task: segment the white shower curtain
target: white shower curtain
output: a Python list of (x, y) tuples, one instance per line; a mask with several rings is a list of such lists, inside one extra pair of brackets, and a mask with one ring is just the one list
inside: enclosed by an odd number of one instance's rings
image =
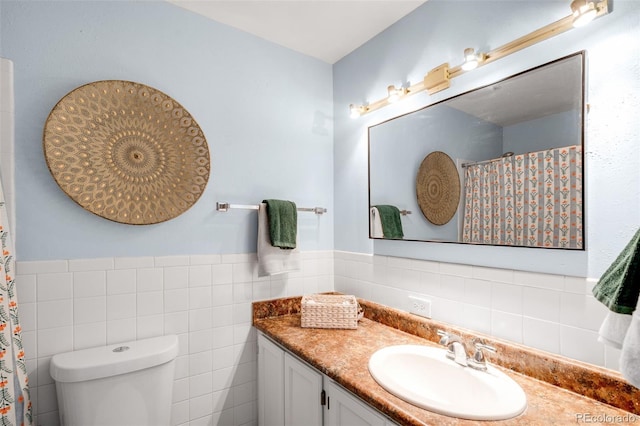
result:
[(29, 394), (27, 374), (18, 313), (18, 307), (15, 283), (15, 268), (14, 249), (9, 230), (8, 220), (1, 180), (0, 181), (0, 237), (2, 252), (0, 259), (0, 425), (32, 425), (32, 407)]
[(465, 179), (463, 241), (470, 243), (527, 246), (532, 247), (583, 248), (582, 188), (582, 147), (577, 145), (523, 154), (497, 159), (487, 163), (470, 165), (466, 168)]

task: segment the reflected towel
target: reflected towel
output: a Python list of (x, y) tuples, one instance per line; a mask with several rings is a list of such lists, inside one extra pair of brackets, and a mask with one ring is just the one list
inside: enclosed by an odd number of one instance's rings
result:
[(378, 210), (376, 207), (370, 207), (370, 236), (373, 238), (383, 238), (384, 235), (383, 232), (382, 224)]
[(283, 249), (278, 247), (274, 247), (271, 243), (270, 237), (266, 203), (260, 203), (258, 211), (258, 227), (257, 246), (258, 268), (258, 276), (262, 277), (272, 275), (295, 271), (299, 271), (301, 262), (300, 253), (298, 248), (290, 249)]
[(375, 205), (378, 212), (382, 226), (384, 238), (395, 239), (401, 239), (404, 237), (399, 208), (391, 205)]

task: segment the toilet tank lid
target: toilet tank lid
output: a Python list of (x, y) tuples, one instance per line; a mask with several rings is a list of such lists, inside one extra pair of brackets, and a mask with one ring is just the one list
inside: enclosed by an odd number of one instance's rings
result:
[(174, 335), (165, 336), (146, 339), (81, 350), (65, 353), (57, 354), (52, 357), (50, 365), (50, 375), (56, 382), (76, 382), (96, 379), (123, 374), (156, 366), (169, 362), (177, 357), (178, 349), (178, 338)]

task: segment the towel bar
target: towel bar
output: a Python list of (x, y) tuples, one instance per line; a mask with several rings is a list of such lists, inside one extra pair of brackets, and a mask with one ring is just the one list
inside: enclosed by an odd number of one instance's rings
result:
[(400, 215), (405, 216), (411, 214), (412, 214), (412, 212), (408, 210), (404, 209), (403, 210), (399, 210)]
[[(257, 205), (250, 205), (232, 204), (224, 202), (216, 202), (216, 211), (226, 212), (230, 209), (241, 209), (258, 210), (259, 206)], [(327, 212), (327, 209), (322, 207), (314, 207), (310, 208), (304, 207), (298, 207), (296, 211), (307, 212), (313, 212), (318, 215), (321, 215)]]

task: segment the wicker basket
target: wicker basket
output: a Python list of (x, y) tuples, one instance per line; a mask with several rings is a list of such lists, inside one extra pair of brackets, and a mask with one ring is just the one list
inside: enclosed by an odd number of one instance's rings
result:
[(362, 311), (355, 297), (351, 295), (334, 295), (315, 294), (302, 296), (301, 309), (301, 326), (305, 328), (355, 329), (357, 328), (358, 321), (362, 316)]

